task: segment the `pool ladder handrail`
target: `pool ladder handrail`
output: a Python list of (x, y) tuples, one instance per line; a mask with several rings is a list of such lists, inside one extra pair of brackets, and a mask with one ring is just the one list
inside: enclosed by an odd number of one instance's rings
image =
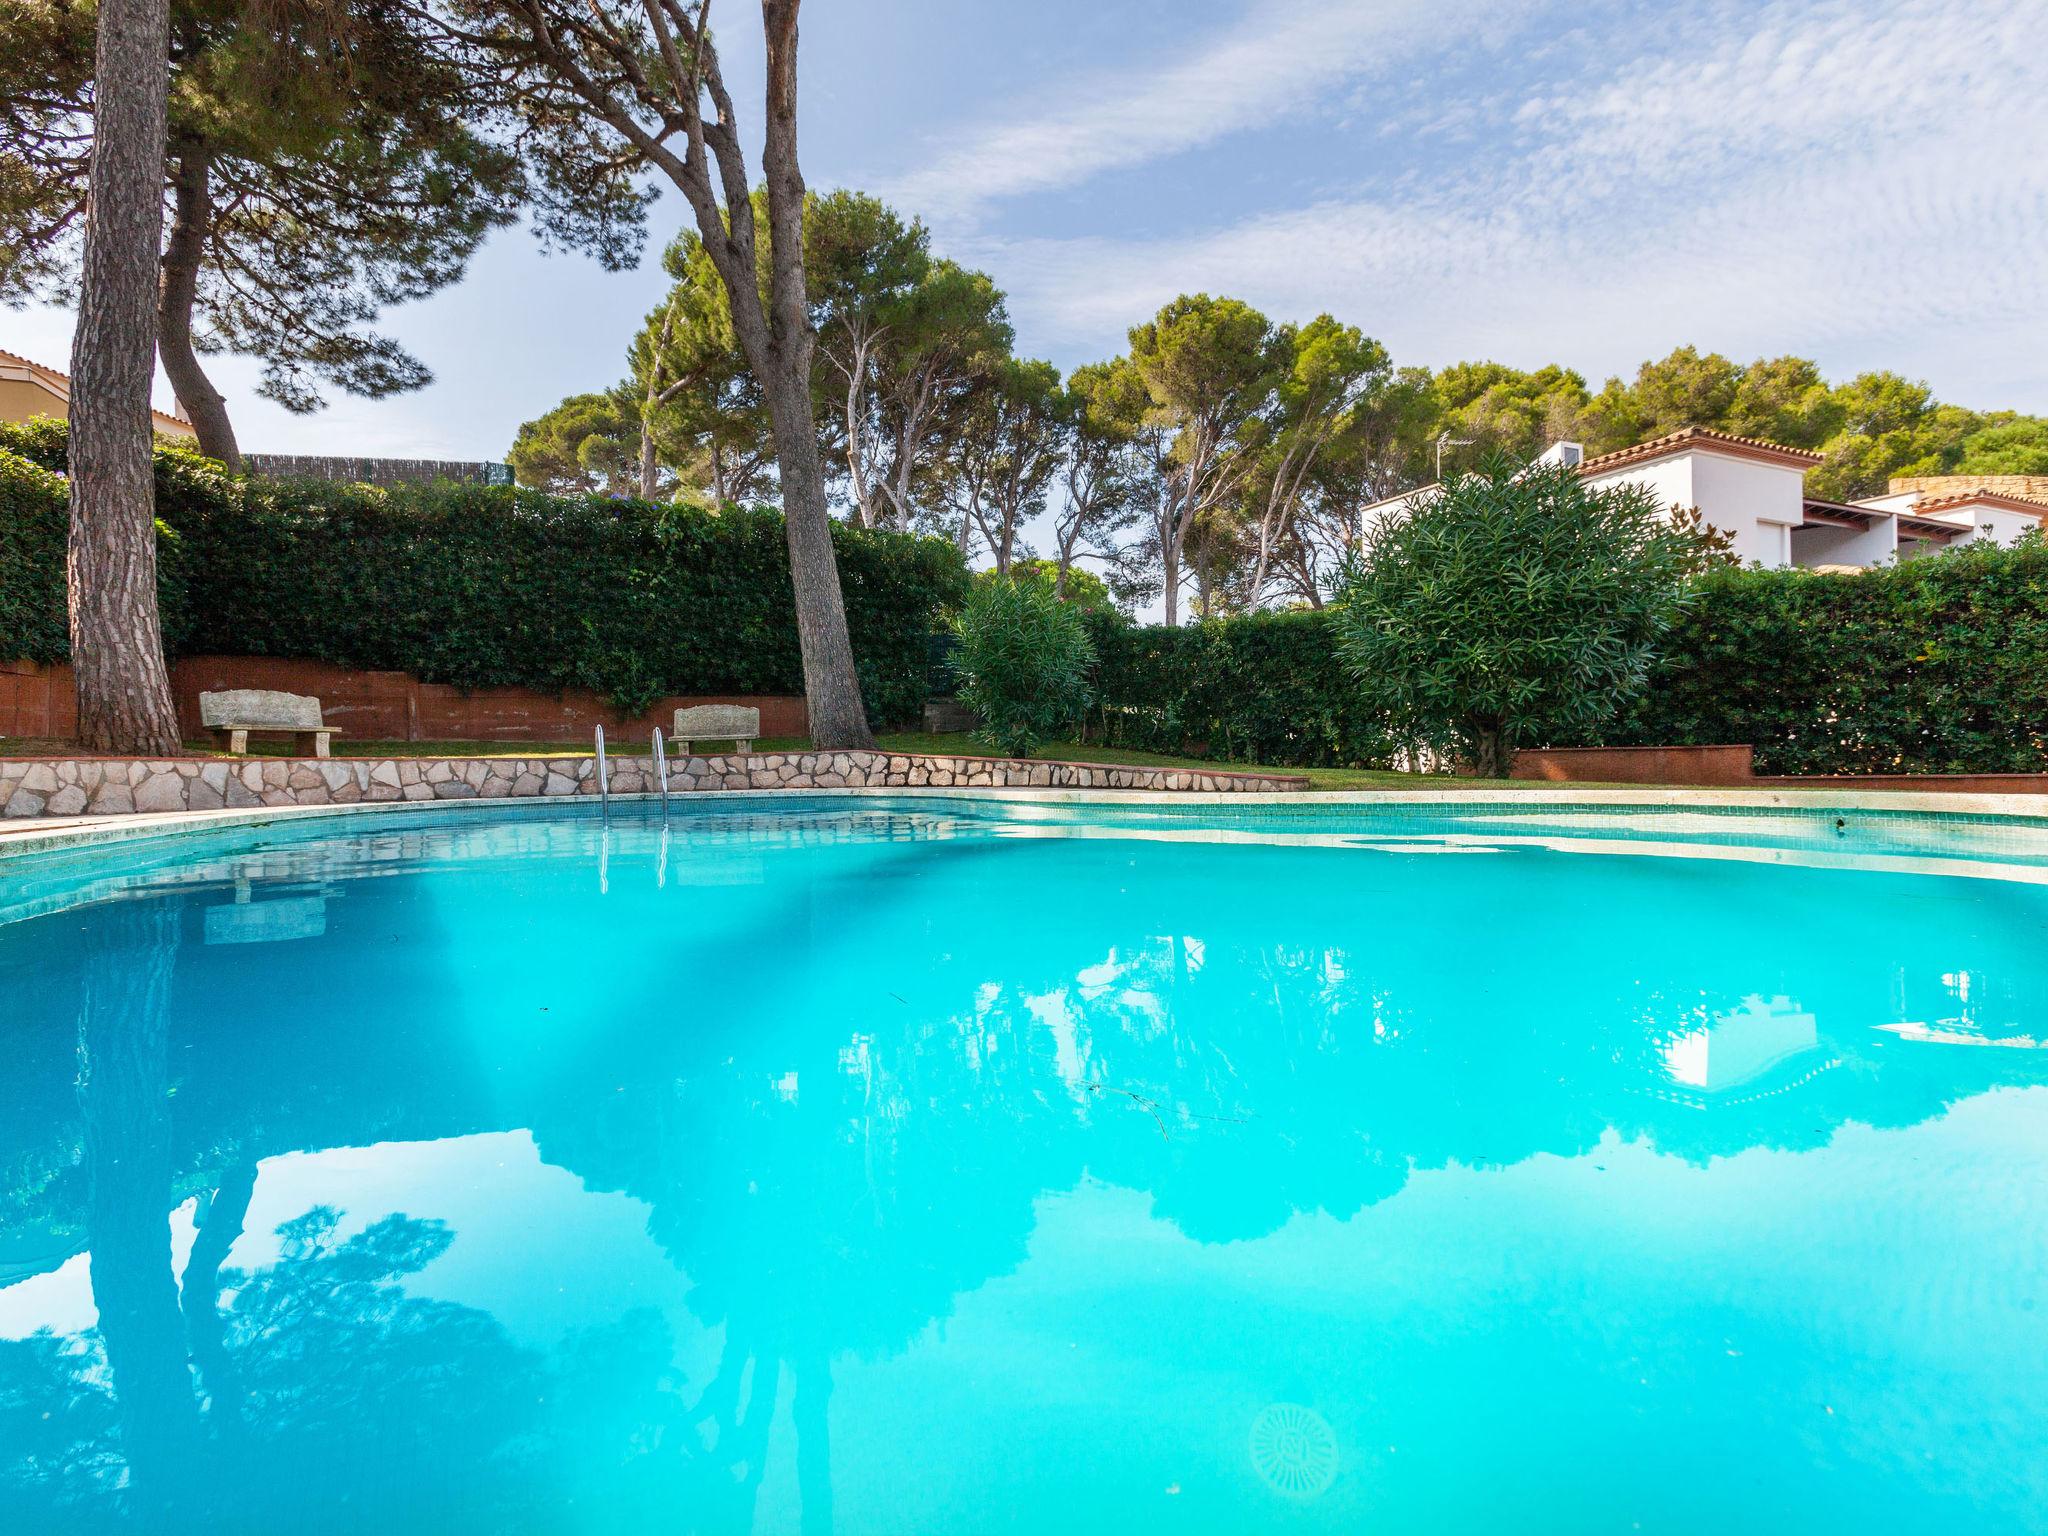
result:
[(667, 762), (663, 733), (657, 725), (652, 732), (652, 753), (655, 776), (659, 792), (664, 821), (667, 817), (669, 806), (669, 791)]
[(608, 774), (604, 727), (600, 724), (595, 727), (595, 763), (600, 792), (602, 814), (607, 820), (609, 815)]

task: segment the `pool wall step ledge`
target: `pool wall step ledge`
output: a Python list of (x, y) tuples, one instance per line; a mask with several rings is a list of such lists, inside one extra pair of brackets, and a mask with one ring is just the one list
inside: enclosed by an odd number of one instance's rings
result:
[[(0, 759), (0, 814), (10, 818), (157, 813), (197, 810), (467, 799), (501, 799), (598, 794), (592, 757), (537, 756), (472, 758), (221, 758), (145, 759), (90, 757)], [(1295, 776), (994, 758), (954, 757), (870, 751), (719, 754), (673, 759), (669, 769), (670, 793), (731, 790), (964, 787), (1152, 790), (1166, 792), (1300, 792), (1309, 781)], [(656, 792), (651, 760), (613, 758), (609, 779), (614, 795)]]

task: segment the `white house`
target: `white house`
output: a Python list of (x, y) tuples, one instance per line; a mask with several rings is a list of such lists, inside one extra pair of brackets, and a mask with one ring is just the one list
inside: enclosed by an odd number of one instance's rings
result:
[(1648, 487), (1664, 505), (1677, 509), (1696, 508), (1704, 522), (1733, 537), (1732, 553), (1743, 562), (1779, 567), (1795, 563), (1792, 535), (1804, 522), (1805, 472), (1821, 461), (1819, 455), (1754, 439), (1690, 428), (1634, 446), (1580, 462), (1577, 470), (1588, 483), (1602, 488), (1632, 484)]
[[(1704, 522), (1732, 537), (1732, 551), (1740, 560), (1769, 567), (1863, 568), (1981, 541), (2009, 545), (2048, 515), (2048, 503), (1997, 489), (1973, 486), (1968, 476), (1915, 481), (1879, 496), (1843, 504), (1808, 497), (1804, 478), (1821, 456), (1766, 441), (1692, 427), (1621, 450), (1587, 459), (1577, 443), (1553, 443), (1536, 462), (1570, 464), (1592, 485), (1644, 485), (1673, 510), (1695, 508)], [(1436, 489), (1432, 484), (1363, 507), (1364, 522), (1404, 514), (1416, 499)]]

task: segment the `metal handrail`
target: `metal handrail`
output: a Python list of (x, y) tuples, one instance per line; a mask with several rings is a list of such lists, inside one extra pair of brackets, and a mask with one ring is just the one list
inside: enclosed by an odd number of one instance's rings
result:
[(595, 750), (596, 768), (600, 791), (602, 813), (608, 819), (609, 806), (608, 791), (608, 770), (605, 746), (604, 729), (600, 723), (595, 729)]
[(661, 729), (657, 726), (652, 730), (652, 751), (655, 774), (659, 790), (663, 816), (665, 821), (668, 814), (669, 791), (667, 763), (664, 740)]

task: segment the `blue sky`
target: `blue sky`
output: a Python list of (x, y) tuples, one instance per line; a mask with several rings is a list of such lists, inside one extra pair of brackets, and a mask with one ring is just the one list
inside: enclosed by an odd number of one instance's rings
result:
[[(1733, 355), (1810, 354), (1834, 377), (1883, 366), (1927, 379), (1943, 399), (2048, 412), (2048, 3), (2038, 0), (1683, 0), (1675, 4), (1505, 0), (810, 0), (801, 53), (802, 158), (812, 186), (855, 185), (927, 219), (940, 251), (989, 271), (1009, 293), (1020, 350), (1069, 366), (1119, 351), (1126, 328), (1181, 290), (1234, 293), (1285, 319), (1327, 310), (1385, 340), (1399, 362), (1565, 362), (1597, 382), (1685, 341)], [(246, 450), (501, 458), (521, 420), (622, 374), (624, 344), (663, 286), (655, 253), (686, 212), (672, 194), (657, 204), (641, 270), (609, 275), (581, 256), (543, 256), (523, 229), (495, 236), (463, 284), (385, 320), (438, 374), (425, 392), (379, 403), (337, 396), (324, 414), (296, 418), (253, 397), (253, 364), (214, 360)], [(63, 366), (71, 320), (58, 310), (0, 311), (0, 346)], [(732, 0), (721, 36), (744, 111), (760, 102), (753, 8)]]

